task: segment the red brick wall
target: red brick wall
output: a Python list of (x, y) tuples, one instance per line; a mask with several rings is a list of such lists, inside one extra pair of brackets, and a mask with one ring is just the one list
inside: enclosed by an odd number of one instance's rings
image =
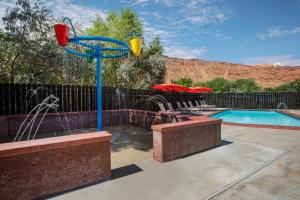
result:
[[(39, 128), (39, 133), (51, 132), (56, 131), (67, 131), (70, 127), (70, 130), (75, 129), (96, 127), (96, 112), (72, 112), (68, 113), (60, 113), (62, 114), (54, 113), (48, 113), (44, 118)], [(8, 115), (6, 116), (0, 116), (0, 140), (8, 137), (9, 136), (15, 136), (18, 131), (23, 121), (25, 120), (26, 116), (22, 115)], [(37, 116), (35, 125), (33, 126), (33, 130), (35, 130), (39, 122), (43, 115)], [(27, 121), (28, 123), (33, 116), (30, 116)], [(26, 124), (22, 127), (26, 127), (27, 123)]]
[(109, 178), (111, 172), (110, 143), (111, 135), (105, 132), (91, 133), (42, 139), (13, 143), (8, 143), (0, 144), (0, 199), (10, 200), (25, 199), (34, 199), (43, 197), (47, 195), (60, 192)]
[(129, 124), (132, 124), (136, 126), (150, 129), (152, 125), (160, 124), (169, 123), (176, 119), (176, 115), (168, 113), (169, 114), (165, 113), (155, 112), (150, 111), (136, 110), (130, 109), (129, 112)]
[(220, 144), (221, 136), (221, 120), (214, 119), (205, 117), (198, 117), (198, 119), (194, 118), (189, 121), (185, 121), (169, 124), (156, 125), (152, 126), (153, 132), (153, 158), (160, 162), (170, 161), (187, 155), (208, 149), (216, 146)]
[[(141, 127), (148, 128), (150, 129), (152, 124), (158, 124), (172, 122), (173, 117), (166, 114), (149, 111), (138, 110), (128, 109), (123, 109), (119, 110), (111, 110), (103, 111), (103, 126), (110, 126), (126, 124), (132, 124)], [(39, 129), (39, 133), (42, 133), (58, 131), (64, 131), (76, 129), (92, 128), (96, 128), (97, 124), (97, 119), (96, 121), (97, 113), (95, 112), (70, 112), (68, 113), (63, 113), (59, 114), (55, 113), (50, 113), (46, 115)], [(9, 116), (0, 116), (0, 141), (6, 139), (7, 137), (16, 135), (25, 117), (21, 115), (13, 115)], [(37, 122), (41, 119), (42, 115), (37, 117)], [(37, 123), (36, 123), (32, 130), (35, 130)]]

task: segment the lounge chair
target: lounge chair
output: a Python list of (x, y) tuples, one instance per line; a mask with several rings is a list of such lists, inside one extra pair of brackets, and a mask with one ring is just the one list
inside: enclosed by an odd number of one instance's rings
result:
[(206, 104), (206, 103), (203, 99), (202, 101), (200, 100), (201, 106), (203, 107), (210, 108), (214, 108), (217, 106), (215, 105), (210, 105)]
[[(169, 110), (166, 112), (170, 112), (174, 114), (181, 114), (183, 113), (179, 110), (175, 110), (170, 102), (167, 102), (167, 105)], [(175, 120), (176, 122), (176, 119)]]
[(185, 110), (192, 111), (197, 111), (202, 110), (198, 108), (193, 106), (194, 105), (189, 102), (190, 103), (190, 107), (189, 108), (187, 104), (184, 100), (183, 102), (185, 109)]
[(197, 108), (201, 108), (203, 112), (204, 111), (210, 111), (215, 110), (215, 105), (208, 105), (202, 102), (200, 101), (202, 100), (197, 101), (196, 99), (195, 102), (197, 106)]
[(200, 108), (201, 106), (197, 100), (195, 100), (196, 106)]
[(167, 112), (167, 111), (164, 105), (162, 104), (164, 103), (158, 103), (159, 109), (160, 107), (161, 112)]
[(183, 103), (185, 109), (189, 109), (189, 108), (186, 102), (185, 101), (181, 102)]
[(171, 103), (169, 102), (167, 102), (168, 109), (172, 112), (176, 112), (175, 111)]
[(191, 108), (201, 108), (201, 105), (197, 104), (199, 103), (195, 101), (196, 102), (196, 106), (195, 107), (191, 101), (188, 101), (189, 104)]
[(177, 105), (179, 110), (184, 111), (197, 111), (200, 109), (193, 107), (188, 107), (187, 103), (184, 101), (182, 102), (184, 106), (185, 107), (182, 107), (180, 102), (177, 101)]
[(184, 111), (188, 111), (191, 109), (187, 106), (186, 102), (183, 101), (183, 107), (182, 104), (178, 101), (176, 102), (179, 110)]
[(192, 104), (192, 102), (191, 101), (188, 101), (189, 106), (192, 108), (196, 107)]
[(159, 104), (158, 102), (158, 104), (160, 108), (161, 112), (170, 113), (179, 114), (182, 112), (175, 111), (171, 103), (168, 102), (167, 104), (168, 110), (166, 108), (164, 104), (160, 102)]
[(175, 102), (177, 103), (177, 106), (179, 110), (183, 110), (183, 107), (182, 107), (180, 102), (179, 101)]

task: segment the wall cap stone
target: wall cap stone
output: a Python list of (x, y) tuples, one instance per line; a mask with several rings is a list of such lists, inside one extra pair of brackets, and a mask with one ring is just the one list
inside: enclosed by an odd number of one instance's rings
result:
[(93, 143), (97, 142), (102, 143), (106, 142), (110, 142), (111, 138), (111, 134), (104, 131), (100, 131), (102, 132), (95, 132), (80, 134), (64, 136), (53, 137), (33, 140), (16, 142), (4, 143), (0, 144), (0, 157), (10, 156), (15, 155), (34, 152), (55, 149), (60, 148), (64, 148), (69, 146), (73, 146)]
[(181, 129), (191, 127), (201, 126), (210, 124), (214, 124), (219, 123), (221, 124), (222, 120), (220, 119), (216, 119), (210, 118), (203, 116), (199, 117), (193, 117), (188, 121), (183, 121), (179, 122), (162, 124), (156, 125), (152, 125), (151, 128), (152, 130), (161, 132), (162, 131), (166, 131), (176, 129)]

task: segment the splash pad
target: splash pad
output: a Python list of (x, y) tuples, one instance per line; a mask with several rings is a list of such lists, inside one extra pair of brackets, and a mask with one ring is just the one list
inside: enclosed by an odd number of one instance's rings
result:
[[(98, 131), (102, 131), (102, 68), (101, 64), (103, 59), (108, 58), (117, 58), (130, 55), (131, 50), (134, 56), (139, 56), (141, 52), (142, 40), (138, 38), (134, 38), (130, 40), (131, 47), (123, 41), (118, 40), (111, 38), (100, 36), (77, 36), (75, 29), (70, 18), (66, 17), (62, 20), (64, 24), (58, 24), (54, 25), (57, 41), (60, 46), (64, 47), (64, 50), (70, 54), (81, 57), (85, 57), (89, 63), (92, 63), (95, 58), (96, 60), (96, 78), (97, 110), (97, 127)], [(69, 27), (66, 25), (67, 21), (70, 25), (74, 36), (69, 38)], [(113, 46), (118, 46), (116, 47), (104, 47), (104, 43), (109, 43)], [(77, 47), (81, 47), (86, 48), (84, 52), (79, 51)], [(69, 46), (75, 45), (75, 49)], [(109, 51), (112, 54), (108, 54)], [(91, 43), (94, 42), (95, 44)]]

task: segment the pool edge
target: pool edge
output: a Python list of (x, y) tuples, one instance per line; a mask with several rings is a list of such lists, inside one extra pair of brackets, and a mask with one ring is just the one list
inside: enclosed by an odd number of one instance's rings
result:
[[(256, 124), (245, 124), (230, 122), (226, 122), (222, 121), (223, 126), (224, 125), (235, 126), (247, 127), (258, 128), (267, 128), (274, 129), (291, 130), (300, 130), (300, 127), (292, 126), (284, 126), (274, 125)], [(224, 110), (215, 112), (212, 112), (204, 116), (210, 117), (213, 115), (218, 114), (222, 112), (224, 112), (228, 110), (244, 110), (248, 111), (252, 110), (257, 111), (266, 111), (266, 109), (228, 109)], [(272, 109), (268, 111), (274, 111), (300, 120), (300, 115), (294, 114), (296, 113), (291, 113), (284, 111), (272, 110)]]

